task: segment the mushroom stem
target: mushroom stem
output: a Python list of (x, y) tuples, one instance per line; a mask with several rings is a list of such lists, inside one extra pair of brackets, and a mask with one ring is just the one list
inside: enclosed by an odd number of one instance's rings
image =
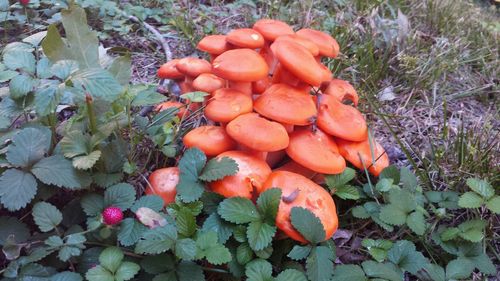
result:
[(229, 88), (237, 90), (249, 96), (252, 96), (252, 83), (250, 82), (229, 81), (228, 81), (229, 87)]

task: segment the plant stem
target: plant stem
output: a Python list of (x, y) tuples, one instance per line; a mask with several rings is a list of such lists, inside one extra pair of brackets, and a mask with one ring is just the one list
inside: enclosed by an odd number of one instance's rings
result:
[(94, 108), (93, 105), (93, 100), (90, 94), (86, 93), (86, 94), (87, 114), (89, 119), (89, 127), (92, 134), (96, 134), (97, 132), (97, 125)]

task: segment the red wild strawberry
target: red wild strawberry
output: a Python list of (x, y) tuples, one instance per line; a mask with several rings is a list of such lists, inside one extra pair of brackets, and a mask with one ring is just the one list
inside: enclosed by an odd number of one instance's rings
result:
[(110, 206), (110, 207), (105, 208), (103, 212), (102, 213), (103, 220), (106, 225), (115, 225), (121, 222), (123, 218), (123, 213), (121, 209), (117, 207)]
[(19, 3), (24, 6), (27, 6), (29, 4), (30, 0), (19, 0)]

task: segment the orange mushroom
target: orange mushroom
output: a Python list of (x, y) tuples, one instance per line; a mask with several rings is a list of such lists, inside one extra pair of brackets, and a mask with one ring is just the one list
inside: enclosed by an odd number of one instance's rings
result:
[(301, 175), (314, 181), (315, 183), (320, 184), (324, 184), (325, 182), (325, 178), (323, 174), (314, 171), (303, 166), (292, 160), (290, 160), (281, 166), (275, 169), (275, 171), (286, 171), (296, 173)]
[(223, 88), (213, 92), (213, 97), (209, 100), (207, 105), (204, 110), (205, 116), (211, 120), (216, 122), (220, 122), (224, 124), (229, 122), (239, 116), (243, 114), (252, 112), (253, 103), (252, 98), (236, 90), (227, 88)]
[(179, 182), (180, 171), (178, 167), (170, 167), (158, 169), (151, 173), (148, 179), (149, 183), (148, 187), (146, 188), (145, 193), (149, 195), (156, 195), (160, 196), (163, 200), (165, 206), (171, 203), (175, 202), (176, 191), (176, 187)]
[(225, 83), (226, 84), (225, 80), (213, 74), (209, 73), (204, 73), (199, 75), (195, 80), (194, 78), (192, 85), (195, 90), (211, 93), (218, 89), (225, 87)]
[(264, 39), (262, 35), (257, 31), (253, 29), (247, 28), (242, 28), (233, 30), (227, 34), (226, 39), (227, 42), (239, 48), (259, 49), (264, 46)]
[(291, 34), (293, 35), (284, 35), (277, 38), (276, 38), (275, 42), (284, 41), (291, 41), (298, 44), (303, 46), (304, 47), (315, 57), (319, 55), (319, 49), (317, 45), (308, 39), (299, 36), (295, 34)]
[(176, 66), (179, 61), (179, 59), (173, 59), (160, 66), (160, 67), (157, 72), (157, 76), (161, 79), (165, 79), (178, 80), (184, 78), (184, 74), (178, 71), (176, 67)]
[(186, 105), (180, 102), (174, 101), (165, 101), (167, 102), (163, 102), (155, 106), (154, 110), (158, 112), (174, 107), (175, 107), (179, 110), (177, 114), (178, 119), (179, 118), (181, 118), (185, 115), (187, 108), (186, 110)]
[(298, 31), (295, 33), (299, 36), (309, 40), (316, 44), (319, 48), (319, 55), (329, 57), (336, 58), (339, 53), (339, 45), (335, 39), (327, 33), (320, 31), (312, 29), (305, 28)]
[(239, 196), (251, 199), (256, 197), (261, 190), (264, 182), (272, 172), (266, 162), (242, 151), (227, 151), (217, 156), (217, 158), (228, 157), (234, 160), (238, 165), (238, 172), (231, 176), (227, 176), (220, 180), (209, 183), (209, 186), (212, 191), (221, 195), (227, 198)]
[(345, 102), (343, 101), (348, 100), (350, 101), (357, 107), (359, 98), (357, 93), (353, 86), (348, 82), (343, 80), (337, 79), (332, 79), (328, 85), (328, 86), (324, 92), (324, 94), (333, 96), (337, 98), (340, 102)]
[(308, 127), (293, 131), (290, 135), (290, 143), (286, 150), (289, 157), (299, 164), (318, 173), (329, 174), (338, 174), (343, 172), (346, 166), (345, 159), (340, 155), (336, 144), (332, 138), (320, 130), (313, 131)]
[(208, 126), (201, 126), (194, 129), (189, 132), (184, 136), (183, 141), (184, 144), (187, 148), (196, 147), (202, 151), (208, 156), (215, 156), (223, 152), (234, 149), (236, 147), (236, 143), (234, 141), (226, 132), (224, 128), (216, 126)]
[(225, 35), (208, 35), (201, 39), (197, 45), (197, 49), (206, 52), (210, 54), (210, 62), (212, 62), (216, 57), (229, 49), (228, 43), (227, 43)]
[(189, 85), (190, 89), (187, 91), (191, 91), (194, 78), (203, 73), (211, 73), (211, 64), (206, 60), (193, 57), (187, 57), (179, 60), (176, 65), (177, 70), (185, 75), (185, 83)]
[(387, 154), (382, 146), (377, 142), (373, 139), (371, 146), (369, 139), (359, 142), (354, 142), (341, 139), (337, 138), (336, 141), (337, 142), (340, 154), (348, 161), (356, 167), (360, 169), (367, 168), (370, 173), (378, 177), (382, 170), (388, 166), (389, 166), (389, 159)]
[(267, 179), (263, 186), (262, 191), (276, 187), (281, 189), (282, 194), (276, 218), (276, 226), (289, 237), (295, 240), (303, 243), (307, 243), (303, 236), (293, 227), (290, 216), (292, 208), (296, 207), (300, 207), (310, 210), (321, 222), (325, 231), (325, 235), (324, 240), (330, 239), (338, 227), (338, 221), (335, 204), (329, 193), (324, 189), (309, 179), (299, 174), (285, 171), (274, 171)]
[(271, 43), (275, 41), (279, 37), (285, 35), (293, 35), (294, 33), (293, 29), (289, 25), (284, 22), (278, 20), (268, 19), (260, 19), (253, 25), (253, 29), (254, 29), (261, 33), (265, 40), (265, 44), (259, 53), (263, 56), (270, 68), (270, 73), (274, 73), (274, 69), (277, 63), (275, 58), (273, 54), (269, 48)]
[(271, 86), (271, 79), (268, 77), (270, 76), (265, 76), (265, 77), (256, 81), (252, 82), (252, 90), (253, 94), (257, 95), (263, 93), (267, 88)]

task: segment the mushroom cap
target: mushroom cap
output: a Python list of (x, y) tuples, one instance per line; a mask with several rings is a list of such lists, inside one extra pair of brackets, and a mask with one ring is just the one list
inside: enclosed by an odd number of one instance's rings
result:
[(355, 106), (357, 106), (359, 98), (357, 93), (353, 86), (347, 81), (338, 79), (332, 79), (328, 85), (328, 86), (324, 92), (324, 94), (334, 96), (335, 98), (341, 102), (348, 100), (352, 101)]
[(301, 45), (307, 49), (313, 56), (317, 56), (319, 53), (319, 49), (317, 45), (308, 39), (299, 36), (295, 34), (291, 34), (293, 35), (284, 35), (277, 38), (276, 38), (275, 42), (281, 41), (284, 40), (292, 41)]
[(226, 37), (227, 42), (233, 45), (241, 48), (258, 49), (263, 47), (265, 42), (263, 36), (259, 32), (254, 29), (248, 28), (242, 28), (238, 29), (235, 29), (228, 33)]
[(262, 191), (276, 187), (281, 189), (282, 194), (276, 218), (276, 226), (289, 237), (295, 240), (303, 243), (307, 243), (303, 236), (293, 227), (290, 216), (292, 208), (297, 207), (305, 208), (312, 212), (315, 216), (319, 218), (324, 228), (325, 232), (324, 240), (330, 239), (338, 227), (338, 221), (335, 203), (329, 193), (323, 188), (309, 179), (299, 174), (286, 171), (274, 171), (267, 179), (264, 184)]
[(179, 59), (173, 59), (160, 66), (160, 67), (157, 72), (157, 76), (161, 79), (174, 79), (172, 80), (180, 79), (184, 77), (184, 74), (178, 71), (176, 67), (176, 66), (179, 61)]
[(256, 81), (265, 77), (268, 73), (268, 66), (264, 59), (256, 51), (249, 49), (233, 49), (225, 52), (213, 60), (213, 73), (222, 78), (228, 80), (246, 82)]
[[(359, 142), (354, 142), (336, 138), (340, 154), (348, 161), (356, 167), (363, 170), (365, 166), (370, 173), (378, 177), (382, 170), (388, 166), (389, 166), (389, 159), (387, 154), (382, 146), (376, 141), (372, 139), (372, 149), (370, 149), (370, 143), (369, 139)], [(373, 160), (376, 162), (373, 165)], [(371, 151), (373, 151), (373, 157)]]
[(201, 73), (197, 78), (193, 80), (192, 84), (193, 88), (199, 91), (203, 91), (208, 93), (212, 93), (216, 90), (224, 87), (226, 83), (225, 80), (213, 74), (209, 73)]
[(158, 169), (152, 172), (148, 178), (149, 184), (145, 191), (146, 194), (156, 195), (160, 196), (163, 200), (165, 205), (175, 202), (176, 191), (176, 187), (179, 182), (180, 171), (178, 167), (170, 167)]
[(346, 167), (346, 163), (343, 157), (339, 153), (337, 146), (332, 137), (329, 136), (320, 130), (319, 129), (314, 132), (308, 127), (295, 130), (290, 135), (290, 143), (286, 150), (289, 157), (299, 164), (318, 173), (329, 174), (338, 174), (343, 172)]
[(175, 107), (179, 110), (177, 114), (178, 117), (181, 118), (183, 118), (182, 117), (186, 111), (186, 107), (183, 103), (175, 101), (165, 101), (167, 102), (163, 102), (155, 106), (154, 110), (158, 112), (160, 112), (166, 110), (170, 108)]
[(269, 76), (265, 76), (265, 77), (256, 81), (252, 82), (252, 90), (253, 94), (262, 94), (271, 84), (271, 80)]
[(298, 31), (295, 33), (299, 36), (308, 39), (314, 43), (319, 47), (319, 55), (329, 57), (336, 58), (339, 53), (339, 45), (335, 39), (327, 33), (320, 31), (312, 29), (305, 28)]
[(323, 174), (314, 171), (303, 166), (292, 160), (290, 160), (281, 166), (273, 170), (276, 171), (286, 171), (296, 173), (302, 175), (307, 178), (311, 179), (313, 181), (318, 184), (324, 184), (325, 182), (325, 178)]
[(286, 23), (282, 21), (270, 19), (260, 19), (253, 25), (253, 29), (257, 30), (267, 41), (274, 41), (278, 37), (284, 35), (289, 35), (294, 34), (293, 28)]
[(262, 188), (263, 183), (272, 172), (266, 162), (256, 157), (241, 151), (227, 151), (217, 156), (217, 158), (228, 157), (234, 160), (238, 165), (238, 172), (233, 175), (224, 177), (223, 179), (209, 183), (209, 186), (213, 192), (217, 193), (227, 198), (239, 196), (251, 199), (252, 197), (256, 195), (254, 192), (259, 193)]
[(208, 156), (215, 156), (223, 152), (234, 149), (236, 147), (236, 143), (234, 141), (227, 133), (224, 128), (217, 126), (212, 126), (208, 125), (198, 127), (190, 131), (184, 136), (183, 141), (184, 144), (187, 148), (196, 147), (204, 152)]
[(286, 148), (289, 143), (289, 138), (285, 128), (279, 123), (271, 121), (261, 117), (255, 113), (247, 113), (237, 117), (226, 125), (226, 129), (229, 135), (238, 142), (254, 150), (267, 152), (280, 150)]
[(197, 49), (206, 52), (210, 54), (217, 55), (221, 54), (229, 49), (229, 47), (226, 40), (226, 36), (224, 35), (208, 35), (201, 39), (197, 45)]
[(239, 115), (247, 113), (252, 112), (253, 104), (252, 98), (249, 96), (236, 90), (227, 88), (223, 88), (213, 92), (213, 97), (209, 101), (205, 108), (205, 113), (206, 117), (213, 121), (218, 122), (227, 123), (239, 116)]
[(179, 60), (176, 65), (177, 70), (187, 76), (196, 77), (201, 74), (204, 73), (210, 73), (211, 71), (211, 64), (207, 61), (203, 59), (192, 57), (186, 57)]
[(305, 93), (285, 84), (274, 84), (269, 88), (254, 101), (254, 110), (260, 114), (272, 120), (282, 123), (297, 125), (307, 125), (312, 123), (312, 118), (317, 115), (317, 111), (315, 103), (311, 95)]
[(321, 68), (319, 63), (314, 58), (310, 52), (306, 48), (299, 44), (292, 41), (283, 40), (275, 42), (271, 45), (271, 49), (279, 61), (282, 66), (302, 81), (314, 86), (319, 86), (325, 79), (324, 69)]
[(317, 125), (325, 132), (333, 136), (352, 141), (361, 141), (366, 140), (368, 136), (367, 125), (363, 116), (356, 108), (342, 103), (333, 96), (329, 95), (320, 95), (320, 105), (318, 111)]

